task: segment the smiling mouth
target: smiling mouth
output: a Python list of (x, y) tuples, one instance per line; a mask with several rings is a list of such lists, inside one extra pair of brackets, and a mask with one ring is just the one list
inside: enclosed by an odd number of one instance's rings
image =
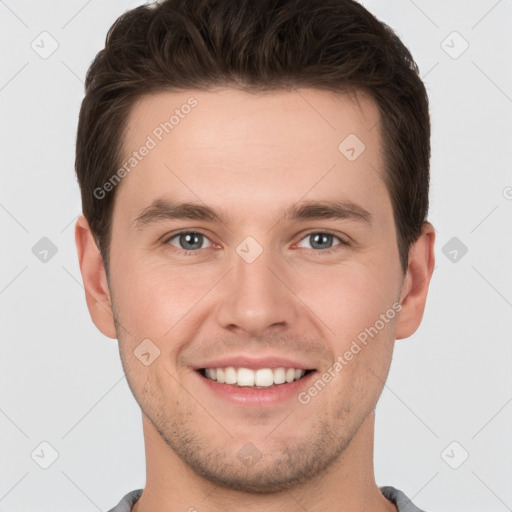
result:
[(278, 368), (263, 368), (255, 370), (242, 367), (237, 367), (204, 368), (197, 370), (200, 375), (206, 379), (215, 381), (219, 383), (240, 387), (247, 387), (255, 389), (265, 389), (279, 386), (299, 380), (316, 370), (308, 369), (309, 370), (282, 367)]

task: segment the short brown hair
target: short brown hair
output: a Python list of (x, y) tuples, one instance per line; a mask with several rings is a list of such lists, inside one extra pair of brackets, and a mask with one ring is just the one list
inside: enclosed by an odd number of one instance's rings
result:
[(231, 87), (254, 92), (305, 87), (342, 92), (364, 91), (371, 96), (379, 108), (386, 169), (385, 178), (392, 204), (401, 266), (404, 272), (407, 268), (409, 248), (419, 237), (428, 212), (430, 141), (430, 123), (427, 93), (411, 54), (392, 30), (354, 0), (165, 0), (156, 4), (140, 6), (121, 15), (107, 33), (105, 48), (96, 55), (87, 73), (77, 132), (75, 168), (81, 192), (83, 213), (88, 221), (108, 272), (112, 215), (116, 189), (99, 200), (94, 192), (113, 176), (120, 165), (120, 155), (129, 112), (135, 101), (145, 94), (162, 91), (208, 90), (217, 86)]

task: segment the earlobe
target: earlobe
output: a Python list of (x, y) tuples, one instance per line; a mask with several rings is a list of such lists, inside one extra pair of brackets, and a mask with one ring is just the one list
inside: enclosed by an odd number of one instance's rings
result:
[(402, 339), (411, 336), (418, 328), (423, 317), (430, 281), (435, 265), (434, 243), (435, 245), (435, 229), (428, 221), (423, 225), (422, 233), (416, 242), (412, 246), (409, 253), (409, 257), (408, 268), (404, 280), (400, 296), (402, 308), (398, 317), (396, 327), (396, 339)]
[(111, 299), (106, 276), (103, 260), (96, 244), (88, 222), (84, 216), (80, 215), (75, 226), (75, 240), (81, 273), (85, 291), (87, 306), (92, 319), (97, 328), (106, 336), (114, 339), (117, 337), (111, 303)]

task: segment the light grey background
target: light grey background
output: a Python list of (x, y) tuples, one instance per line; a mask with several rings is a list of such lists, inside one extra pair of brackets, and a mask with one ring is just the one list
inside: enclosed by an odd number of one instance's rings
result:
[[(0, 361), (0, 511), (107, 511), (128, 491), (145, 486), (145, 462), (140, 411), (124, 378), (116, 341), (104, 337), (94, 326), (87, 311), (73, 236), (74, 221), (81, 210), (79, 192), (74, 173), (74, 142), (85, 73), (96, 52), (102, 48), (107, 30), (120, 13), (141, 3), (134, 1), (30, 1), (0, 0), (0, 180), (0, 311), (2, 354)], [(436, 264), (422, 326), (410, 339), (397, 341), (390, 376), (377, 408), (375, 463), (377, 483), (401, 488), (420, 507), (433, 512), (504, 512), (512, 509), (512, 326), (512, 243), (512, 74), (510, 63), (512, 44), (512, 1), (371, 0), (363, 4), (397, 31), (420, 66), (430, 97), (432, 122), (432, 170), (430, 219), (437, 231)], [(45, 236), (58, 248), (44, 263), (31, 250)], [(59, 456), (46, 470), (39, 465), (51, 462), (51, 448), (41, 442), (49, 443)], [(55, 40), (59, 47), (49, 56), (43, 54), (51, 50)], [(207, 510), (207, 504), (196, 503), (197, 510)], [(460, 242), (469, 250), (463, 256)]]

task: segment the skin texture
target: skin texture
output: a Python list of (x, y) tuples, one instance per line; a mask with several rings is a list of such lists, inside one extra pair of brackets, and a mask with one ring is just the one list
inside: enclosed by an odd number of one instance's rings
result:
[[(309, 510), (392, 511), (397, 509), (378, 491), (373, 470), (374, 411), (388, 373), (395, 340), (413, 335), (421, 322), (434, 262), (434, 229), (429, 222), (411, 250), (405, 275), (400, 267), (392, 207), (385, 184), (378, 110), (373, 100), (361, 93), (351, 96), (310, 89), (251, 94), (228, 88), (209, 91), (164, 92), (141, 98), (130, 113), (124, 148), (126, 157), (139, 148), (158, 125), (192, 96), (198, 103), (117, 186), (113, 216), (109, 287), (101, 257), (84, 217), (76, 222), (76, 241), (89, 311), (96, 326), (106, 336), (117, 339), (128, 384), (142, 410), (147, 464), (146, 488), (133, 511), (168, 510), (257, 511)], [(402, 308), (307, 405), (295, 397), (271, 407), (238, 408), (211, 391), (192, 368), (193, 364), (232, 354), (287, 357), (305, 362), (322, 375), (359, 335), (398, 301)], [(203, 204), (225, 211), (229, 224), (205, 220), (162, 220), (137, 231), (133, 220), (157, 197)], [(351, 219), (283, 220), (282, 209), (305, 200), (351, 201), (371, 213), (371, 224)], [(365, 150), (352, 162), (337, 147), (351, 133), (365, 143)], [(235, 250), (247, 236), (253, 237), (264, 252), (249, 264)], [(133, 353), (143, 339), (150, 339), (161, 354), (147, 367)], [(172, 235), (185, 228), (204, 235), (200, 248), (185, 256), (186, 242)], [(262, 458), (247, 467), (236, 454), (251, 442)], [(318, 249), (311, 234), (326, 232), (335, 236)]]

